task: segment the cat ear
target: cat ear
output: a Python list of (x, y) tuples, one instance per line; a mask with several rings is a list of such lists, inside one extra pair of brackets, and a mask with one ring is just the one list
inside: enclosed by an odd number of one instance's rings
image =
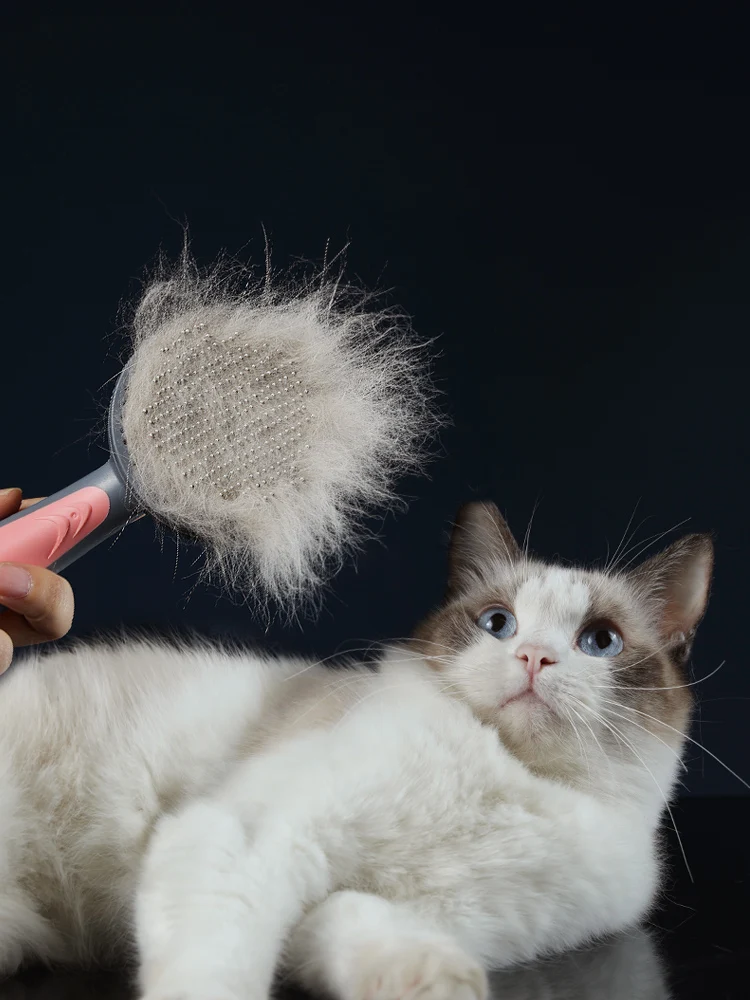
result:
[(449, 553), (449, 593), (454, 593), (490, 576), (492, 567), (496, 569), (499, 563), (509, 564), (521, 558), (521, 551), (509, 527), (496, 505), (490, 502), (469, 502), (460, 508), (456, 517), (451, 537)]
[(676, 542), (632, 571), (630, 578), (643, 598), (655, 605), (663, 634), (670, 639), (680, 634), (686, 641), (696, 629), (706, 610), (713, 570), (714, 549), (711, 537), (706, 534), (692, 534)]

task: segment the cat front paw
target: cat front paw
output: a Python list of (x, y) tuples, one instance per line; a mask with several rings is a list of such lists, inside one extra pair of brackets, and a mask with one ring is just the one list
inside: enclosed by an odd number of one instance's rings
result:
[(359, 957), (356, 983), (351, 1000), (443, 1000), (485, 1000), (488, 996), (488, 983), (486, 974), (476, 961), (451, 942), (435, 941), (411, 941), (388, 946), (378, 943), (363, 947)]

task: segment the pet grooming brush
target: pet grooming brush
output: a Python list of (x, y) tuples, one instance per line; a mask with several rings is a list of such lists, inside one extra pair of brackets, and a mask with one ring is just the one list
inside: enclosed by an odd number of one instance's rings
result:
[(307, 597), (358, 539), (362, 516), (393, 501), (394, 475), (418, 467), (435, 421), (424, 353), (393, 315), (368, 311), (363, 300), (347, 303), (331, 285), (272, 293), (268, 288), (234, 293), (215, 275), (202, 276), (184, 259), (179, 272), (148, 287), (134, 315), (133, 355), (117, 380), (108, 414), (109, 461), (95, 472), (0, 524), (0, 560), (32, 563), (59, 571), (143, 513), (150, 513), (159, 523), (203, 544), (208, 572), (219, 571), (225, 583), (277, 598)]

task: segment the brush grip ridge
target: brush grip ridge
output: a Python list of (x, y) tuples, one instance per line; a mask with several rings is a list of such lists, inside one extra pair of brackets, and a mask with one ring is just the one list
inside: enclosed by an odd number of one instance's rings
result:
[(47, 567), (57, 572), (64, 568), (121, 528), (133, 513), (126, 501), (125, 487), (108, 461), (104, 466), (44, 500), (0, 522), (0, 562), (7, 561)]

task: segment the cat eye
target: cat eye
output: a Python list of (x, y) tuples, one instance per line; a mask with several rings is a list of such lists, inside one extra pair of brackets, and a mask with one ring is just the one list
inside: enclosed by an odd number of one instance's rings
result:
[(510, 638), (515, 634), (517, 626), (516, 619), (508, 609), (500, 606), (496, 606), (486, 609), (476, 620), (477, 625), (494, 637), (499, 639)]
[(622, 651), (624, 644), (623, 640), (619, 633), (612, 628), (603, 626), (598, 626), (585, 630), (578, 638), (578, 648), (587, 655), (597, 657), (614, 657)]

